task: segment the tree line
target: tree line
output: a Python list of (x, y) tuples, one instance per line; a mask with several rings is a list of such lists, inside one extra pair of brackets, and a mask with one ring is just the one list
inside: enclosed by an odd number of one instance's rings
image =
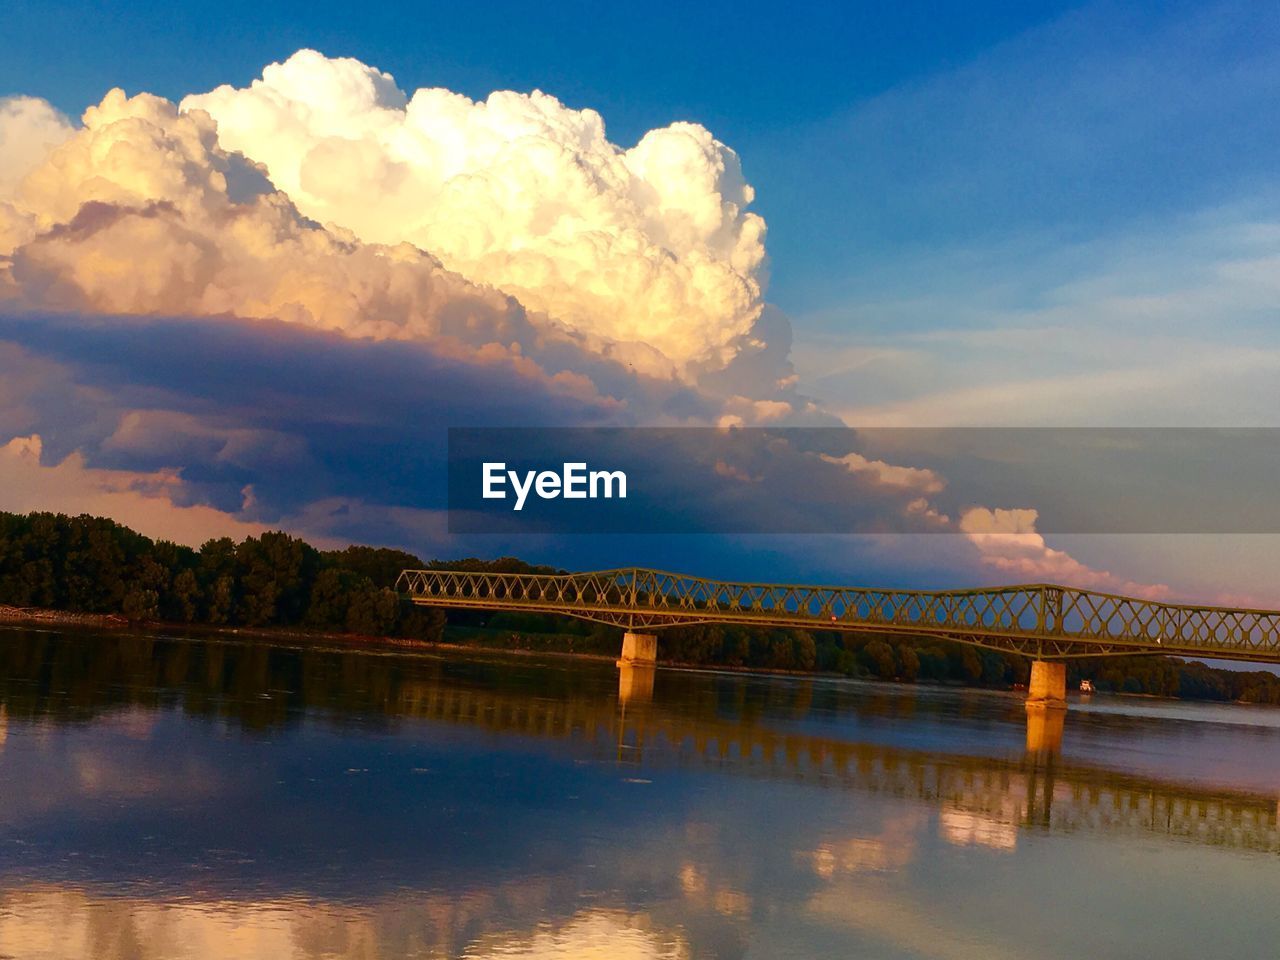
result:
[(197, 550), (167, 541), (155, 541), (107, 518), (41, 513), (22, 515), (0, 513), (0, 604), (100, 614), (120, 614), (132, 620), (231, 626), (299, 628), (370, 635), (439, 639), (444, 620), (442, 613), (401, 603), (393, 585), (402, 568), (422, 565), (421, 559), (404, 551), (355, 546), (335, 551), (320, 551), (298, 538), (276, 531), (235, 541), (230, 538), (210, 539)]
[[(620, 629), (553, 615), (454, 610), (445, 615), (440, 609), (416, 607), (399, 597), (393, 586), (405, 568), (455, 568), (491, 572), (560, 573), (510, 557), (497, 559), (425, 560), (407, 551), (359, 546), (324, 551), (281, 531), (241, 539), (213, 538), (197, 549), (146, 537), (107, 518), (46, 513), (0, 514), (0, 604), (124, 616), (132, 620), (265, 628), (273, 627), (535, 649), (616, 654)], [(834, 673), (854, 677), (1006, 688), (1027, 682), (1029, 663), (1022, 657), (934, 639), (832, 631), (703, 624), (664, 629), (658, 652), (664, 661), (695, 665)], [(1171, 657), (1092, 658), (1069, 662), (1068, 683), (1088, 677), (1098, 690), (1200, 699), (1280, 704), (1280, 678), (1267, 671), (1233, 671)]]

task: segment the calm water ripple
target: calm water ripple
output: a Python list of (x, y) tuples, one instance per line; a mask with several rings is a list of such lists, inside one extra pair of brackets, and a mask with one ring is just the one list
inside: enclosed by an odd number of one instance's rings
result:
[(1016, 696), (914, 687), (663, 670), (633, 676), (596, 662), (489, 657), (383, 655), (210, 640), (0, 629), (0, 956), (27, 958), (793, 958), (1255, 958), (1273, 955), (1280, 932), (1280, 710), (1114, 698), (1075, 702), (1063, 725), (1027, 713)]

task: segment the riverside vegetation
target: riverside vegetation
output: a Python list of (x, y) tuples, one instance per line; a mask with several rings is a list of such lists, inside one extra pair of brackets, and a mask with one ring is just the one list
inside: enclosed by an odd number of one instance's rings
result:
[[(0, 513), (0, 605), (122, 616), (139, 622), (157, 621), (225, 627), (272, 628), (457, 643), (492, 648), (613, 655), (619, 649), (619, 629), (553, 615), (451, 611), (417, 607), (399, 598), (393, 585), (404, 568), (455, 568), (501, 572), (556, 573), (556, 568), (532, 565), (518, 559), (429, 561), (402, 550), (356, 546), (325, 552), (281, 531), (237, 541), (227, 538), (209, 540), (197, 550), (167, 541), (155, 541), (104, 517)], [(874, 634), (696, 624), (663, 630), (659, 653), (664, 661), (695, 665), (826, 673), (909, 682), (948, 683), (1003, 688), (1026, 682), (1029, 666), (1023, 658), (932, 639), (891, 638)], [(1171, 657), (1132, 657), (1074, 661), (1069, 667), (1068, 682), (1089, 676), (1098, 690), (1186, 698), (1280, 704), (1280, 678), (1267, 671), (1233, 671)]]

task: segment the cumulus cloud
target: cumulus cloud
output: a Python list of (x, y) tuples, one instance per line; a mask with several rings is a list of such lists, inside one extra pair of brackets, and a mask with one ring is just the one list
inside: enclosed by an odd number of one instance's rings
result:
[(1043, 582), (1068, 585), (1080, 588), (1116, 592), (1157, 600), (1170, 598), (1172, 591), (1167, 585), (1139, 582), (1088, 566), (1064, 551), (1049, 546), (1042, 535), (1036, 531), (1037, 510), (1022, 508), (1008, 509), (975, 507), (968, 510), (961, 516), (959, 528), (976, 548), (982, 563), (1004, 574), (1010, 582)]
[(391, 244), (407, 241), (432, 252), (447, 266), (480, 283), (492, 284), (581, 334), (617, 343), (620, 355), (650, 369), (724, 366), (760, 315), (764, 282), (764, 221), (746, 209), (754, 198), (735, 153), (697, 123), (676, 123), (650, 132), (627, 150), (607, 140), (603, 118), (593, 110), (575, 110), (544, 93), (495, 92), (482, 102), (440, 88), (401, 93), (391, 76), (351, 58), (331, 59), (304, 49), (283, 62), (270, 65), (247, 89), (225, 86), (181, 102), (186, 112), (206, 111), (216, 120), (223, 145), (264, 164), (272, 179), (308, 216), (348, 228), (364, 241)]
[[(24, 142), (23, 176), (8, 183), (0, 225), (0, 305), (91, 313), (272, 318), (361, 338), (422, 342), (460, 362), (510, 361), (528, 375), (545, 377), (566, 392), (639, 402), (641, 411), (692, 386), (670, 376), (674, 362), (648, 345), (617, 341), (587, 323), (575, 330), (484, 282), (477, 283), (441, 265), (434, 255), (407, 242), (367, 243), (341, 226), (320, 226), (272, 183), (260, 166), (224, 146), (214, 121), (202, 110), (180, 111), (167, 100), (145, 94), (130, 98), (116, 89), (84, 114), (82, 128), (47, 137), (30, 117), (57, 115), (24, 99), (22, 110), (0, 115), (0, 137)], [(693, 390), (704, 398), (662, 411), (661, 419), (689, 417), (691, 408), (750, 392), (736, 416), (742, 422), (816, 416), (814, 405), (798, 397), (788, 360), (789, 324), (777, 311), (740, 310), (708, 301), (691, 322), (720, 328), (734, 356), (715, 371), (717, 379)], [(656, 279), (641, 292), (616, 275), (605, 284), (633, 308), (676, 282)], [(687, 269), (667, 251), (658, 256), (658, 271)], [(615, 316), (619, 303), (599, 301), (590, 309)], [(519, 237), (505, 236), (517, 260), (524, 256)], [(413, 208), (398, 206), (405, 223)], [(562, 197), (567, 206), (587, 199)], [(601, 249), (621, 249), (610, 239)], [(697, 279), (691, 289), (711, 289)]]
[(42, 99), (26, 96), (0, 97), (0, 200), (11, 195), (19, 182), (33, 169), (41, 163), (50, 150), (70, 137), (75, 130), (67, 118)]
[[(167, 537), (185, 531), (253, 531), (260, 522), (400, 543), (439, 530), (442, 427), (471, 423), (778, 425), (839, 423), (796, 391), (787, 318), (763, 304), (764, 230), (735, 154), (699, 125), (679, 124), (651, 132), (629, 150), (610, 144), (598, 113), (570, 109), (546, 94), (497, 93), (480, 103), (437, 89), (402, 95), (390, 77), (360, 63), (302, 51), (243, 91), (225, 87), (182, 103), (113, 90), (74, 127), (41, 100), (0, 100), (0, 336), (0, 439), (19, 437), (3, 449), (4, 508), (101, 512)], [(776, 510), (855, 502), (853, 492), (920, 529), (955, 528), (927, 499), (945, 486), (940, 475), (850, 451), (795, 451), (795, 470), (777, 470)], [(1043, 543), (1031, 529), (961, 529), (998, 570), (1078, 573)], [(758, 465), (721, 460), (719, 477), (767, 477)]]
[(219, 146), (213, 121), (201, 113), (181, 115), (170, 102), (146, 94), (130, 98), (115, 89), (97, 106), (85, 111), (83, 128), (52, 150), (16, 189), (10, 205), (20, 219), (0, 239), (0, 252), (10, 256), (10, 269), (0, 295), (21, 304), (91, 312), (201, 314), (271, 317), (353, 335), (383, 338), (443, 338), (515, 352), (537, 337), (519, 305), (493, 290), (480, 288), (444, 269), (427, 254), (406, 244), (391, 247), (368, 245), (309, 221), (251, 163)]

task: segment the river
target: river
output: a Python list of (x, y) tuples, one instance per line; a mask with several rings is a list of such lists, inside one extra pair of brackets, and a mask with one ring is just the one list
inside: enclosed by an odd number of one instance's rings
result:
[(1273, 957), (1280, 937), (1280, 710), (1109, 697), (1073, 702), (1063, 725), (1028, 714), (1015, 695), (846, 681), (667, 670), (632, 677), (603, 662), (502, 656), (386, 654), (192, 638), (0, 628), (0, 955), (24, 960), (158, 958), (708, 958), (1169, 958)]

